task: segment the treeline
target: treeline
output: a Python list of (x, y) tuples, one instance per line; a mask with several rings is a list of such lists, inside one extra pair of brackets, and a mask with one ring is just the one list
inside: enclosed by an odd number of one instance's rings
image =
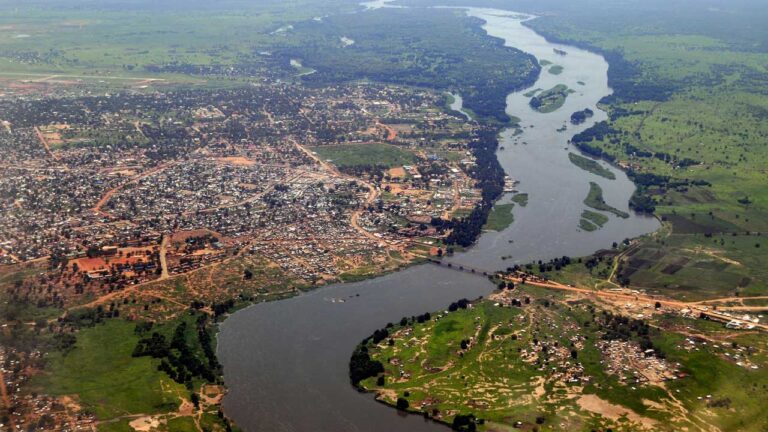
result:
[(466, 247), (474, 243), (480, 235), (494, 203), (503, 193), (505, 173), (496, 156), (496, 151), (498, 147), (498, 130), (494, 128), (487, 128), (480, 131), (477, 138), (468, 144), (476, 159), (476, 165), (470, 174), (477, 180), (482, 193), (482, 201), (467, 217), (451, 221), (453, 230), (446, 239), (446, 243), (451, 245), (456, 244)]
[(629, 204), (632, 209), (638, 212), (651, 214), (655, 211), (656, 201), (651, 195), (650, 189), (655, 189), (661, 192), (665, 191), (669, 189), (674, 189), (681, 192), (686, 192), (689, 186), (710, 187), (713, 185), (709, 182), (704, 180), (673, 179), (669, 176), (650, 173), (641, 173), (630, 169), (627, 173), (628, 177), (634, 182), (637, 188), (630, 199)]
[(349, 369), (349, 376), (351, 381), (354, 386), (358, 387), (360, 382), (365, 379), (376, 376), (384, 372), (384, 368), (381, 362), (377, 361), (371, 359), (365, 344), (360, 344), (355, 350), (350, 360)]

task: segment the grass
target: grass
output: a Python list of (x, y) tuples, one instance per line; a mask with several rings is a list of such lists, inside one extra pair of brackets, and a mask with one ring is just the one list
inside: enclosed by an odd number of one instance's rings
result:
[(418, 159), (412, 152), (393, 145), (380, 143), (374, 143), (370, 144), (351, 144), (311, 147), (310, 149), (318, 154), (322, 159), (330, 161), (339, 167), (375, 165), (389, 168), (399, 166), (412, 164)]
[(607, 204), (604, 200), (601, 187), (596, 182), (590, 182), (590, 189), (587, 198), (585, 198), (584, 202), (587, 206), (597, 210), (609, 212), (621, 218), (628, 218), (629, 214), (613, 207)]
[(550, 113), (557, 110), (563, 106), (569, 93), (573, 92), (565, 84), (559, 84), (552, 88), (541, 92), (531, 98), (530, 105), (532, 108), (541, 113)]
[(168, 420), (167, 426), (169, 431), (180, 432), (196, 432), (199, 430), (195, 423), (193, 419), (189, 417), (180, 417)]
[(579, 222), (579, 228), (580, 228), (585, 231), (591, 232), (595, 231), (600, 228), (588, 220), (582, 217)]
[(603, 227), (609, 220), (608, 217), (600, 213), (595, 212), (588, 210), (584, 210), (581, 215), (582, 220), (585, 220), (591, 223), (595, 226), (599, 228)]
[(514, 203), (519, 204), (521, 207), (525, 207), (527, 205), (529, 198), (529, 194), (527, 193), (516, 193), (511, 199)]
[(596, 175), (609, 179), (613, 180), (616, 178), (614, 173), (601, 165), (596, 161), (579, 155), (574, 153), (569, 153), (569, 160), (575, 165), (584, 170)]
[(515, 204), (511, 203), (506, 204), (496, 204), (493, 208), (484, 227), (485, 230), (494, 231), (502, 231), (512, 224), (514, 221), (514, 216), (512, 212)]
[(49, 355), (47, 373), (34, 378), (32, 385), (46, 393), (59, 396), (68, 395), (77, 395), (81, 403), (95, 414), (99, 420), (108, 420), (127, 414), (152, 414), (176, 411), (180, 401), (177, 395), (187, 395), (185, 386), (174, 383), (167, 375), (157, 370), (158, 361), (147, 357), (133, 358), (131, 354), (139, 338), (134, 333), (135, 324), (127, 321), (112, 320), (101, 325), (78, 332), (76, 347), (66, 355), (56, 352)]
[[(368, 346), (372, 358), (381, 361), (385, 369), (383, 386), (378, 385), (374, 377), (362, 382), (371, 391), (384, 390), (379, 396), (385, 403), (394, 404), (396, 396), (409, 399), (411, 411), (439, 414), (439, 420), (450, 423), (455, 414), (472, 414), (485, 420), (489, 429), (505, 430), (518, 421), (523, 423), (522, 429), (529, 429), (538, 423), (539, 430), (604, 430), (611, 428), (622, 430), (636, 430), (636, 425), (623, 421), (616, 422), (581, 410), (574, 401), (582, 394), (595, 394), (603, 400), (632, 410), (640, 415), (657, 421), (656, 430), (700, 429), (699, 417), (675, 417), (672, 396), (694, 413), (707, 411), (706, 421), (725, 430), (758, 430), (768, 422), (768, 414), (761, 409), (760, 394), (768, 383), (768, 360), (764, 353), (765, 340), (739, 340), (739, 344), (750, 344), (759, 349), (750, 359), (761, 366), (756, 370), (738, 366), (724, 354), (732, 355), (740, 351), (725, 343), (719, 348), (699, 343), (696, 350), (687, 349), (684, 336), (675, 332), (675, 328), (710, 326), (701, 330), (723, 332), (723, 326), (704, 322), (663, 315), (656, 324), (664, 326), (664, 331), (652, 330), (650, 334), (654, 345), (660, 348), (672, 364), (679, 363), (687, 378), (667, 382), (664, 387), (648, 384), (621, 383), (616, 376), (607, 374), (603, 356), (596, 343), (602, 339), (600, 324), (593, 320), (592, 305), (584, 301), (566, 301), (560, 293), (524, 286), (512, 296), (519, 298), (529, 297), (531, 302), (520, 307), (505, 308), (494, 306), (494, 300), (481, 301), (469, 309), (449, 313), (437, 312), (425, 323), (410, 322), (389, 329), (391, 341)], [(566, 362), (582, 364), (589, 381), (580, 383), (561, 383), (553, 372), (565, 367)], [(522, 353), (538, 345), (534, 340), (547, 342), (550, 353), (545, 368), (524, 360)], [(731, 400), (731, 407), (745, 406), (744, 410), (710, 407), (698, 397), (712, 395), (712, 400)], [(576, 335), (585, 337), (574, 360), (569, 354), (571, 342)], [(462, 340), (472, 340), (467, 350), (460, 349)], [(557, 346), (567, 348), (559, 358), (557, 354)], [(648, 401), (663, 408), (653, 409)]]
[[(768, 290), (768, 243), (762, 237), (740, 234), (728, 234), (709, 237), (701, 234), (674, 234), (657, 241), (650, 239), (643, 241), (634, 253), (625, 259), (620, 273), (621, 277), (629, 280), (633, 286), (645, 289), (650, 292), (690, 301), (738, 295), (744, 297), (762, 295)], [(707, 281), (705, 285), (700, 281)]]
[(120, 421), (109, 423), (102, 423), (98, 425), (98, 432), (135, 432), (134, 428), (130, 426), (130, 420), (120, 420)]

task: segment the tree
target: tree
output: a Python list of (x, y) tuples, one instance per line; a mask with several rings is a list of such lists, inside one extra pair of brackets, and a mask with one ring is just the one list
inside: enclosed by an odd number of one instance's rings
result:
[(460, 414), (455, 416), (451, 426), (453, 430), (457, 431), (468, 432), (473, 432), (477, 429), (475, 416), (471, 414), (467, 415), (462, 415)]
[(409, 403), (407, 399), (401, 397), (397, 399), (396, 406), (397, 409), (403, 411), (407, 410), (409, 407)]

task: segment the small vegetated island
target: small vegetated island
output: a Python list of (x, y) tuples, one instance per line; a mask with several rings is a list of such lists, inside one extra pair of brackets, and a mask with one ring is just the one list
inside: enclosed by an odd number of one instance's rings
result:
[[(750, 399), (758, 392), (753, 383), (765, 383), (768, 377), (763, 356), (742, 359), (749, 337), (741, 335), (732, 343), (711, 343), (673, 330), (690, 323), (696, 333), (712, 323), (682, 319), (658, 307), (649, 320), (630, 318), (599, 309), (590, 299), (575, 299), (569, 294), (530, 286), (499, 282), (500, 289), (486, 300), (454, 302), (445, 310), (402, 319), (379, 330), (359, 344), (349, 365), (353, 385), (376, 394), (377, 400), (405, 411), (422, 414), (460, 431), (517, 429), (524, 430), (662, 430), (666, 431), (707, 429), (765, 417), (765, 411)], [(585, 269), (591, 261), (576, 265), (565, 257), (552, 266)], [(706, 410), (706, 417), (686, 415), (688, 410)]]
[(570, 89), (564, 84), (560, 84), (548, 90), (546, 90), (531, 98), (529, 104), (532, 108), (541, 113), (551, 113), (562, 107), (566, 100), (568, 95), (574, 91)]
[(583, 201), (587, 206), (597, 210), (609, 212), (621, 218), (628, 218), (629, 214), (607, 204), (604, 199), (601, 187), (596, 182), (590, 182), (590, 189), (587, 198)]
[(588, 210), (584, 210), (581, 215), (579, 226), (583, 230), (591, 232), (603, 227), (607, 223), (609, 219), (608, 217), (600, 213)]
[(585, 122), (589, 118), (593, 117), (594, 113), (591, 109), (587, 108), (583, 110), (575, 112), (571, 115), (570, 122), (575, 125), (581, 124)]
[(564, 71), (564, 67), (560, 65), (552, 65), (548, 70), (549, 73), (555, 75), (559, 75)]
[(569, 158), (572, 163), (582, 169), (589, 172), (602, 177), (613, 180), (616, 178), (614, 173), (608, 169), (604, 167), (597, 162), (593, 160), (579, 155), (574, 153), (569, 153)]

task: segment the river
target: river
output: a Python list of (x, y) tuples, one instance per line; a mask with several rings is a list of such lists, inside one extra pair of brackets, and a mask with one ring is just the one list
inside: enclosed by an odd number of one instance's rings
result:
[[(224, 378), (229, 391), (223, 402), (224, 412), (246, 431), (444, 431), (444, 427), (416, 416), (406, 416), (374, 401), (371, 395), (359, 393), (348, 384), (348, 359), (358, 342), (388, 322), (429, 311), (435, 311), (462, 297), (473, 298), (490, 293), (494, 287), (487, 279), (432, 265), (422, 265), (364, 282), (332, 285), (285, 301), (257, 304), (236, 313), (222, 323), (218, 337), (218, 356), (224, 367)], [(536, 113), (528, 105), (527, 90), (509, 95), (507, 112), (521, 119), (522, 135), (510, 130), (503, 132), (498, 158), (509, 175), (520, 181), (519, 190), (530, 194), (528, 206), (514, 208), (515, 222), (503, 232), (484, 234), (473, 248), (449, 258), (454, 262), (490, 270), (502, 269), (512, 263), (568, 255), (587, 255), (616, 241), (654, 231), (658, 226), (656, 219), (634, 215), (627, 219), (612, 217), (602, 229), (589, 233), (578, 230), (578, 221), (591, 180), (599, 183), (609, 204), (625, 211), (634, 187), (623, 173), (612, 168), (618, 179), (607, 180), (579, 169), (568, 161), (567, 141), (574, 134), (605, 118), (605, 114), (596, 108), (597, 100), (611, 92), (607, 85), (607, 64), (600, 56), (571, 47), (551, 44), (520, 23), (527, 18), (510, 12), (485, 9), (469, 9), (467, 13), (485, 20), (488, 33), (506, 40), (508, 44), (565, 68), (559, 76), (544, 70), (533, 88), (547, 89), (562, 82), (575, 90), (559, 110), (549, 114)], [(569, 124), (566, 132), (557, 132), (574, 112), (588, 107), (595, 111), (595, 117), (577, 127)], [(552, 49), (567, 51), (565, 56), (556, 55)]]

